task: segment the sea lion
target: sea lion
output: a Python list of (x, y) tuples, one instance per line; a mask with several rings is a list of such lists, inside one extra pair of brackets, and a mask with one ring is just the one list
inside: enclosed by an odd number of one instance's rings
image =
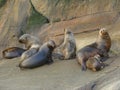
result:
[(86, 65), (88, 69), (90, 69), (95, 72), (100, 70), (104, 68), (105, 66), (105, 65), (101, 60), (101, 59), (100, 55), (96, 55), (93, 57), (91, 57), (87, 60)]
[(44, 65), (44, 64), (48, 63), (48, 64), (53, 62), (52, 57), (52, 53), (54, 49), (56, 46), (54, 41), (52, 40), (49, 41), (45, 43), (41, 46), (39, 51), (37, 53), (30, 57), (21, 62), (20, 61), (19, 67), (22, 68), (33, 68)]
[(98, 38), (96, 42), (97, 44), (97, 48), (100, 49), (103, 54), (103, 57), (109, 57), (108, 52), (110, 51), (111, 45), (111, 39), (109, 34), (106, 29), (107, 28), (101, 28), (99, 32)]
[(11, 47), (9, 48), (8, 48), (2, 51), (3, 57), (3, 58), (10, 59), (21, 56), (23, 52), (24, 53), (26, 50), (18, 47)]
[(21, 61), (22, 61), (27, 58), (30, 57), (36, 53), (37, 53), (41, 45), (40, 42), (40, 40), (36, 37), (29, 34), (25, 34), (23, 35), (19, 38), (19, 42), (23, 44), (25, 44), (25, 48), (28, 50), (24, 52), (21, 57)]
[(102, 57), (108, 57), (108, 51), (110, 50), (111, 44), (111, 40), (109, 35), (107, 31), (103, 28), (99, 30), (99, 35), (97, 41), (93, 43), (82, 48), (78, 51), (76, 57), (77, 55), (77, 60), (80, 65), (81, 63), (82, 69), (83, 70), (85, 71), (87, 69), (86, 65), (86, 61), (91, 57), (93, 57), (98, 54), (99, 55)]
[[(29, 49), (33, 46), (31, 45), (36, 45), (36, 48), (39, 48), (41, 44), (39, 38), (36, 37), (29, 34), (24, 34), (19, 38), (19, 42), (23, 44), (24, 44), (26, 49)], [(35, 48), (35, 47), (34, 46), (34, 48)]]
[(57, 58), (62, 59), (68, 60), (69, 59), (75, 58), (76, 54), (76, 44), (75, 40), (74, 35), (70, 30), (66, 29), (64, 31), (64, 40), (62, 44), (57, 48), (56, 49), (56, 55), (61, 56)]
[(100, 51), (96, 48), (94, 47), (91, 46), (93, 45), (89, 45), (84, 47), (78, 51), (76, 56), (78, 63), (82, 66), (82, 70), (86, 71), (87, 69), (86, 64), (87, 60), (91, 57), (93, 57), (98, 54), (101, 55)]
[(39, 48), (35, 48), (38, 47), (36, 45), (32, 45), (32, 47), (28, 50), (25, 51), (21, 56), (21, 60), (19, 61), (22, 61), (30, 57), (38, 52)]

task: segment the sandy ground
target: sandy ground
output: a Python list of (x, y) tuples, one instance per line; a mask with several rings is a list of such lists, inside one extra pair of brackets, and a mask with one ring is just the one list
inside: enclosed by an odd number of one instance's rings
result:
[(19, 62), (18, 58), (10, 60), (2, 60), (0, 64), (0, 74), (1, 72), (0, 79), (0, 90), (76, 90), (88, 83), (97, 79), (103, 76), (108, 74), (113, 71), (117, 69), (119, 69), (119, 75), (120, 73), (120, 63), (119, 58), (110, 57), (112, 58), (108, 61), (106, 62), (110, 65), (109, 66), (98, 72), (93, 72), (89, 70), (88, 70), (85, 72), (81, 71), (81, 69), (79, 65), (77, 64), (76, 60), (60, 61), (55, 61), (53, 64), (49, 65), (45, 65), (41, 67), (35, 69), (29, 70), (20, 70), (17, 66)]
[[(20, 70), (17, 66), (19, 63), (20, 58), (11, 59), (7, 60), (1, 60), (0, 63), (0, 90), (89, 90), (91, 89), (86, 89), (94, 85), (95, 85), (94, 89), (96, 90), (100, 90), (102, 88), (99, 85), (101, 81), (99, 83), (99, 79), (105, 77), (104, 80), (109, 81), (107, 80), (111, 80), (110, 77), (116, 77), (120, 75), (120, 59), (119, 55), (116, 54), (111, 51), (115, 48), (112, 47), (110, 54), (110, 58), (104, 63), (110, 64), (102, 70), (98, 72), (93, 72), (89, 70), (85, 71), (87, 72), (82, 71), (80, 66), (75, 59), (73, 60), (55, 60), (53, 64), (49, 65), (44, 65), (44, 66), (29, 70)], [(77, 47), (78, 48), (80, 48), (90, 43), (91, 42), (95, 41), (96, 37), (98, 33), (97, 31), (89, 33), (84, 33), (80, 35), (74, 36), (76, 37)], [(113, 74), (109, 76), (109, 78), (105, 78), (111, 73), (114, 73), (115, 71), (117, 72), (117, 76), (116, 76)], [(102, 86), (104, 88), (101, 90), (106, 90), (108, 89), (103, 89), (109, 87), (109, 85), (105, 87)], [(88, 84), (92, 82), (93, 82), (96, 81), (96, 84)], [(114, 34), (117, 35), (114, 33), (113, 32), (111, 36), (114, 37)], [(119, 81), (117, 84), (120, 83)], [(97, 85), (98, 83), (98, 87)], [(110, 90), (112, 90), (111, 88)], [(110, 32), (111, 34), (111, 31)], [(79, 44), (80, 43), (82, 44)], [(86, 85), (88, 86), (85, 86)], [(97, 88), (99, 89), (96, 89)]]

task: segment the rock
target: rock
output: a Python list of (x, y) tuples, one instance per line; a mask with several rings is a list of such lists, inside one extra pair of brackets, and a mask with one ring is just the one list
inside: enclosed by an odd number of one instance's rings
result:
[[(7, 47), (13, 46), (12, 47), (20, 45), (18, 42), (18, 37), (22, 34), (22, 30), (25, 28), (28, 18), (30, 15), (31, 8), (31, 4), (30, 4), (29, 0), (7, 0), (6, 4), (1, 8), (0, 24), (0, 35), (1, 33), (0, 38), (0, 51), (1, 53), (1, 51)], [(0, 58), (2, 54), (0, 53)]]
[(52, 22), (57, 22), (63, 20), (69, 20), (75, 18), (77, 18), (81, 16), (90, 14), (103, 12), (107, 12), (120, 8), (120, 1), (116, 0), (98, 0), (100, 1), (94, 0), (31, 0), (32, 3), (35, 8), (38, 12), (43, 14), (45, 16)]

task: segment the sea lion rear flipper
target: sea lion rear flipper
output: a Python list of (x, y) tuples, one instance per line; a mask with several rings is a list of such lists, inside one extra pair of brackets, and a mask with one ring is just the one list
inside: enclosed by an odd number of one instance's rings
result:
[(49, 65), (53, 63), (55, 61), (51, 60), (48, 60), (47, 63)]
[(81, 65), (82, 67), (82, 71), (86, 71), (87, 69), (85, 62), (84, 61)]

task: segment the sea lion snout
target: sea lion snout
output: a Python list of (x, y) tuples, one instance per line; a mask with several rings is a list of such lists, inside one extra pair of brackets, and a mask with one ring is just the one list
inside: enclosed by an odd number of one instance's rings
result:
[(26, 43), (27, 39), (27, 37), (23, 38), (24, 37), (20, 37), (18, 41), (21, 43)]
[(99, 35), (103, 36), (104, 35), (108, 34), (107, 30), (105, 29), (107, 28), (101, 28), (99, 31)]

